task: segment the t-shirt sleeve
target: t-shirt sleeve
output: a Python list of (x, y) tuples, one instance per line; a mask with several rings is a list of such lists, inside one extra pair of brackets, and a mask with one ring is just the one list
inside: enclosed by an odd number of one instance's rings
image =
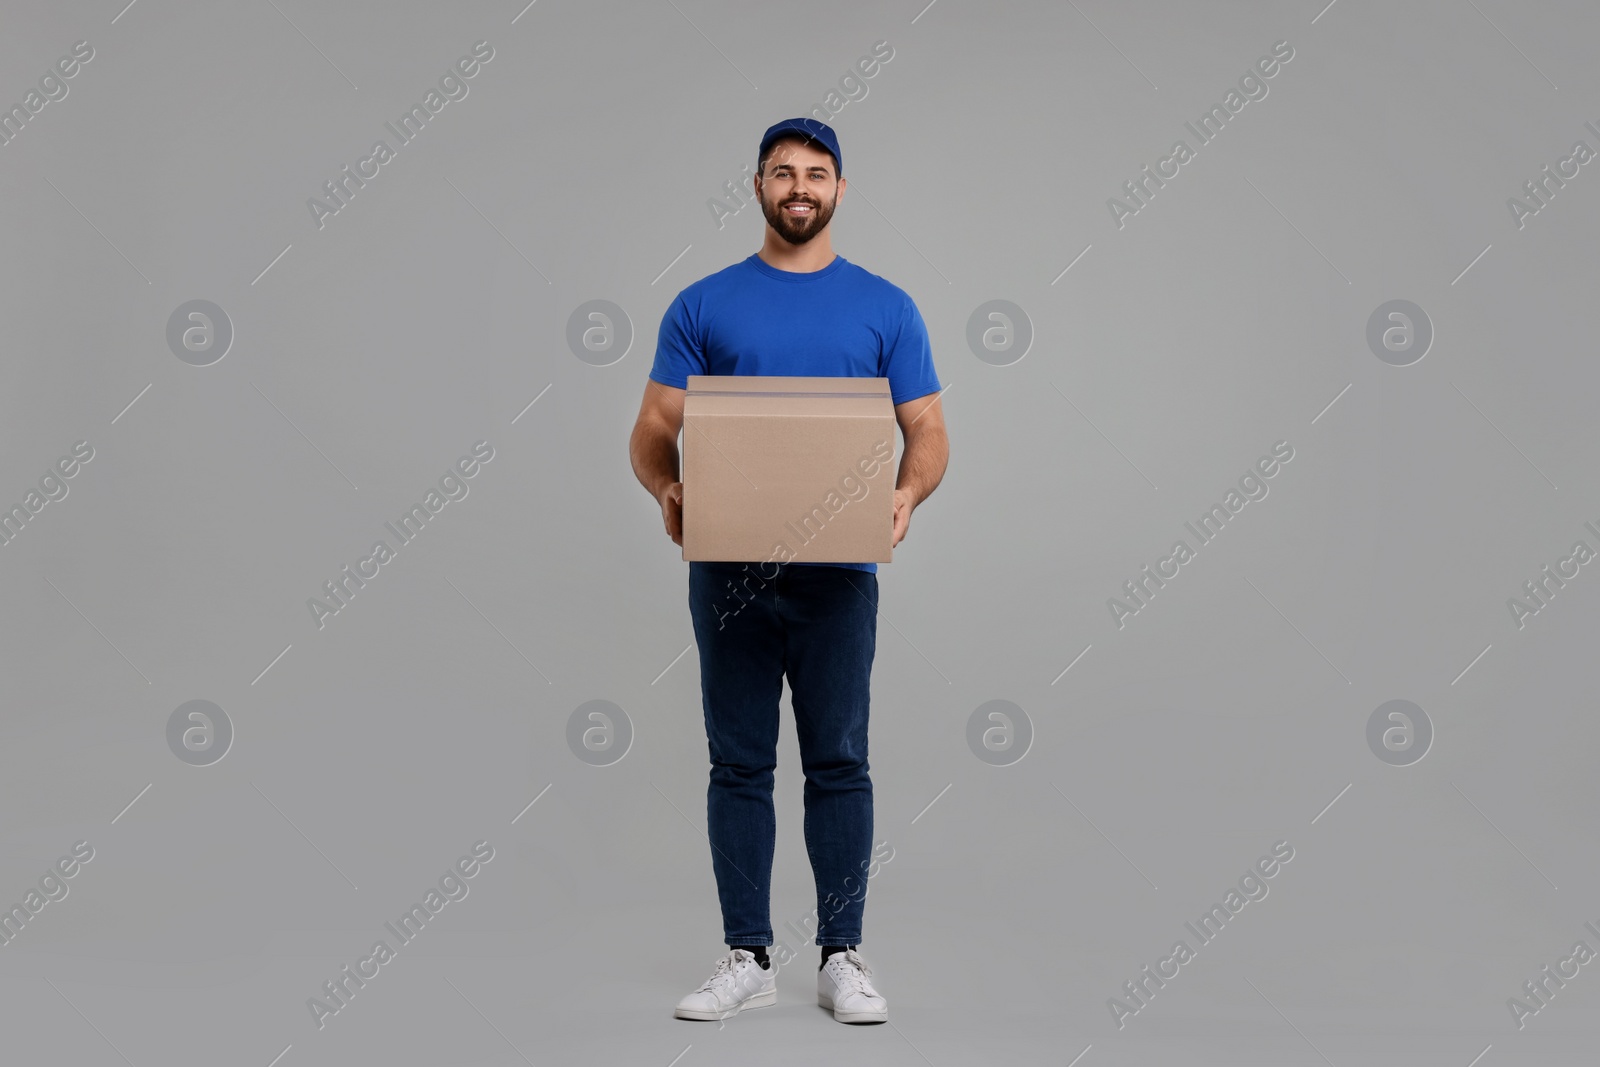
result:
[(708, 370), (703, 347), (694, 324), (691, 320), (683, 294), (679, 293), (665, 312), (661, 321), (653, 364), (649, 377), (659, 383), (677, 388), (687, 388), (687, 376), (708, 374)]
[(905, 295), (900, 313), (898, 328), (882, 356), (879, 376), (889, 378), (892, 403), (896, 405), (939, 391), (941, 386), (933, 363), (929, 338), (925, 323), (911, 298)]

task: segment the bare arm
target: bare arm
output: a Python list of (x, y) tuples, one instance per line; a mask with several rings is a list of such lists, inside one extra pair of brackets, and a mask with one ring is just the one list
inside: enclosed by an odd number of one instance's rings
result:
[(907, 532), (912, 511), (939, 486), (947, 466), (949, 449), (940, 393), (927, 395), (895, 406), (895, 414), (904, 438), (904, 449), (900, 461), (894, 496), (894, 545), (898, 545)]
[(644, 395), (629, 445), (631, 464), (638, 480), (660, 504), (666, 532), (676, 544), (682, 545), (682, 490), (678, 441), (683, 422), (684, 389), (664, 385), (647, 378)]

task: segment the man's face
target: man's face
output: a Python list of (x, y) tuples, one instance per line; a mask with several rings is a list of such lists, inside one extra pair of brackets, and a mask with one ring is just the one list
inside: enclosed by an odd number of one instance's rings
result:
[(759, 191), (762, 210), (768, 224), (788, 243), (799, 246), (812, 239), (828, 225), (836, 207), (838, 188), (832, 156), (825, 150), (799, 140), (784, 140), (771, 145), (764, 167)]

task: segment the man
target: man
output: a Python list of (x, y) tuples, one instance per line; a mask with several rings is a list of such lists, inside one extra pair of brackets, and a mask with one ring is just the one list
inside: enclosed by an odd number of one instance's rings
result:
[[(805, 839), (817, 889), (818, 1001), (844, 1023), (886, 1022), (887, 1003), (870, 982), (871, 971), (858, 952), (867, 878), (877, 870), (870, 856), (874, 817), (867, 751), (870, 672), (875, 649), (878, 590), (875, 563), (695, 562), (689, 568), (689, 603), (700, 657), (704, 717), (711, 760), (707, 826), (728, 951), (707, 981), (677, 1005), (677, 1018), (716, 1019), (774, 1002), (776, 967), (766, 951), (774, 940), (768, 907), (776, 825), (772, 798), (782, 683), (788, 677), (804, 774)], [(682, 545), (682, 498), (678, 444), (688, 374), (886, 377), (905, 444), (893, 494), (893, 545), (905, 538), (913, 510), (941, 482), (949, 449), (926, 327), (913, 301), (903, 290), (832, 253), (830, 223), (846, 188), (835, 131), (813, 119), (791, 119), (770, 126), (760, 142), (755, 190), (768, 226), (760, 251), (682, 290), (666, 312), (630, 447), (634, 472), (658, 502), (669, 538)]]

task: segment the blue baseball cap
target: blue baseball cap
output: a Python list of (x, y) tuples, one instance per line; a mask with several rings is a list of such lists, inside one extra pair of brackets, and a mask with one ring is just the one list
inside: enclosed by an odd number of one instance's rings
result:
[(758, 153), (758, 162), (766, 159), (770, 145), (785, 134), (797, 134), (819, 145), (833, 156), (837, 177), (842, 176), (842, 161), (837, 136), (831, 127), (813, 118), (800, 117), (781, 121), (768, 128), (762, 138)]

